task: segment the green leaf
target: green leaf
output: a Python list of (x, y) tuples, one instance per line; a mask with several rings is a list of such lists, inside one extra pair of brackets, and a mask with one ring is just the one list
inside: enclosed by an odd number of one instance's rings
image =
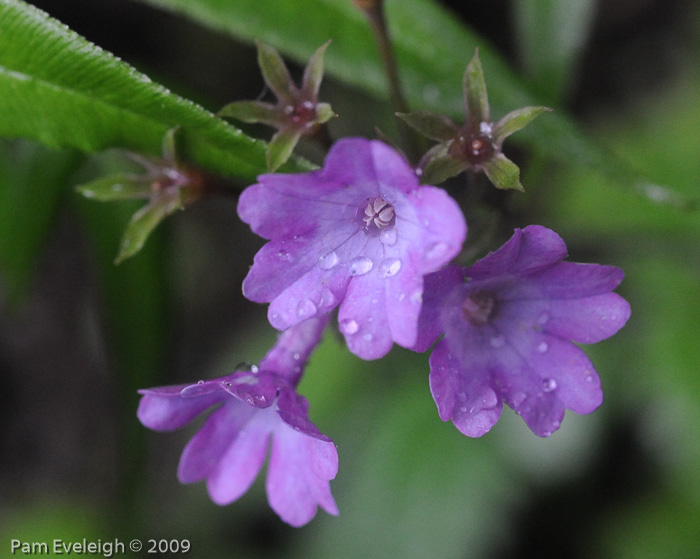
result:
[(396, 115), (413, 128), (428, 138), (439, 141), (447, 141), (455, 137), (457, 130), (457, 126), (449, 119), (442, 115), (432, 113), (428, 111), (418, 111), (411, 113), (397, 113)]
[(319, 124), (323, 124), (327, 122), (332, 118), (338, 116), (334, 112), (330, 104), (326, 103), (318, 103), (316, 107), (316, 122)]
[(232, 118), (249, 123), (262, 123), (271, 126), (277, 126), (282, 122), (282, 117), (279, 110), (273, 105), (269, 103), (258, 101), (246, 101), (231, 102), (218, 111), (219, 116)]
[[(326, 74), (387, 100), (386, 81), (369, 26), (363, 13), (348, 0), (275, 0), (274, 9), (261, 10), (258, 0), (143, 0), (147, 3), (185, 14), (206, 25), (245, 40), (260, 39), (276, 47), (279, 51), (303, 64), (319, 45), (330, 39), (334, 41), (325, 56)], [(491, 113), (494, 120), (519, 107), (543, 104), (484, 39), (463, 25), (456, 16), (433, 0), (387, 0), (385, 8), (406, 95), (412, 110), (425, 109), (457, 119), (463, 119), (464, 107), (460, 81), (469, 56), (477, 47), (488, 85)], [(592, 141), (560, 109), (545, 118), (536, 120), (517, 135), (514, 142), (527, 146), (551, 161), (576, 164), (583, 168), (592, 168), (623, 184), (636, 185), (638, 179), (627, 166)]]
[(178, 196), (169, 199), (152, 202), (146, 205), (134, 214), (127, 227), (122, 238), (118, 254), (114, 262), (118, 264), (138, 253), (143, 247), (149, 236), (160, 222), (175, 211), (183, 207)]
[(484, 172), (495, 186), (500, 189), (509, 190), (517, 190), (522, 191), (524, 190), (520, 182), (520, 171), (518, 166), (500, 153), (499, 155), (490, 159), (482, 164), (484, 168)]
[[(110, 54), (97, 47), (38, 9), (18, 0), (1, 0), (0, 5), (0, 135), (31, 138), (50, 146), (71, 147), (90, 152), (112, 147), (121, 147), (160, 156), (162, 137), (170, 129), (179, 125), (178, 142), (184, 159), (212, 171), (250, 181), (265, 170), (265, 144), (249, 137), (199, 106), (174, 94)], [(288, 170), (309, 169), (309, 164), (297, 159), (288, 166)]]
[(77, 186), (76, 190), (81, 194), (87, 198), (99, 201), (110, 201), (131, 199), (148, 198), (150, 185), (145, 182), (142, 178), (132, 174), (123, 173), (123, 174), (108, 175)]
[(268, 170), (272, 173), (288, 160), (291, 155), (301, 136), (301, 132), (294, 129), (286, 129), (278, 132), (274, 135), (269, 145), (267, 160)]
[(305, 69), (303, 79), (303, 88), (307, 95), (313, 99), (317, 99), (324, 71), (324, 55), (331, 41), (329, 40), (316, 50), (310, 59)]
[(501, 145), (505, 138), (527, 126), (530, 123), (538, 116), (544, 112), (548, 112), (552, 110), (547, 107), (526, 107), (512, 111), (496, 123), (493, 127), (493, 133), (494, 139), (498, 145)]
[(486, 86), (483, 70), (477, 51), (467, 66), (463, 76), (462, 85), (466, 113), (469, 123), (473, 128), (478, 129), (478, 124), (482, 122), (491, 122), (490, 111)]
[(0, 272), (10, 300), (16, 303), (25, 293), (37, 260), (37, 256), (49, 233), (54, 219), (57, 207), (65, 195), (70, 194), (69, 179), (82, 160), (80, 154), (74, 151), (49, 149), (39, 144), (22, 140), (10, 141), (0, 139)]
[(279, 101), (289, 105), (294, 104), (294, 98), (291, 93), (293, 84), (290, 74), (284, 62), (276, 49), (260, 41), (256, 41), (258, 52), (258, 63), (264, 79), (266, 83), (275, 94)]

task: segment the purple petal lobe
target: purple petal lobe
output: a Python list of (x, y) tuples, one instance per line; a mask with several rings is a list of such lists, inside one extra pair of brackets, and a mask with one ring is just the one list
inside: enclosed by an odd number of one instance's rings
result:
[(489, 431), (499, 418), (502, 408), (502, 400), (488, 383), (489, 377), (488, 371), (469, 367), (451, 354), (447, 343), (443, 341), (437, 344), (430, 357), (430, 386), (432, 395), (438, 407), (440, 416), (443, 421), (451, 420), (461, 433), (471, 437), (479, 437)]
[(213, 470), (231, 442), (235, 440), (239, 432), (250, 419), (254, 413), (252, 408), (236, 401), (231, 400), (223, 406), (210, 414), (203, 426), (187, 444), (181, 457), (178, 469), (178, 479), (183, 483), (190, 483), (198, 481), (209, 475)]
[(223, 399), (223, 392), (212, 392), (196, 398), (182, 398), (179, 393), (189, 385), (174, 386), (138, 391), (143, 394), (137, 412), (137, 417), (144, 426), (157, 431), (168, 431), (180, 428), (191, 421), (205, 410)]
[(255, 479), (263, 464), (267, 451), (270, 434), (271, 410), (255, 413), (245, 428), (240, 430), (235, 438), (220, 456), (218, 462), (211, 472), (207, 479), (207, 488), (212, 501), (220, 505), (226, 505), (236, 500), (247, 491)]
[(317, 472), (335, 475), (337, 464), (337, 454), (332, 443), (310, 438), (283, 425), (276, 431), (272, 446), (266, 484), (268, 498), (271, 508), (279, 515), (282, 520), (295, 527), (301, 526), (307, 523), (314, 517), (319, 506), (330, 514), (337, 515), (338, 509), (331, 494), (328, 480), (317, 476)]

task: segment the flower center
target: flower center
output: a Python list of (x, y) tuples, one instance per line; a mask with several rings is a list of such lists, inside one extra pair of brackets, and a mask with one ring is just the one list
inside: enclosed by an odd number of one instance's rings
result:
[(307, 125), (316, 118), (316, 105), (310, 101), (304, 101), (294, 105), (288, 105), (284, 107), (284, 112), (292, 123), (297, 126), (302, 127)]
[(459, 150), (461, 156), (473, 164), (477, 164), (486, 162), (494, 156), (496, 149), (489, 134), (485, 133), (479, 133), (466, 135), (459, 134), (455, 147)]
[(462, 305), (462, 312), (465, 319), (475, 326), (483, 326), (488, 322), (494, 311), (496, 304), (495, 298), (491, 293), (482, 291), (471, 294)]
[(393, 206), (383, 198), (377, 197), (368, 199), (367, 204), (363, 211), (361, 208), (358, 214), (364, 226), (364, 230), (377, 232), (395, 224), (395, 211)]

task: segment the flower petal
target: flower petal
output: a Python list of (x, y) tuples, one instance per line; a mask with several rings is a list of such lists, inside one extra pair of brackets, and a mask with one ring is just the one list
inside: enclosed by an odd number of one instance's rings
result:
[(596, 343), (613, 335), (624, 326), (630, 315), (630, 307), (627, 301), (615, 293), (608, 293), (580, 299), (550, 300), (548, 306), (548, 320), (542, 325), (542, 329), (559, 337), (581, 343)]
[(362, 359), (369, 360), (380, 358), (387, 354), (391, 348), (393, 342), (392, 335), (387, 317), (387, 303), (383, 281), (378, 281), (378, 271), (374, 270), (364, 275), (352, 278), (348, 286), (346, 296), (340, 306), (338, 316), (340, 331), (344, 334), (349, 350)]
[(559, 235), (545, 227), (532, 225), (522, 229), (516, 229), (511, 239), (496, 251), (489, 254), (467, 270), (467, 275), (474, 279), (489, 278), (501, 275), (511, 276), (521, 273), (557, 263), (564, 259), (567, 255), (566, 245)]
[(270, 409), (256, 412), (244, 429), (240, 430), (235, 438), (220, 456), (219, 460), (207, 478), (207, 489), (212, 500), (219, 505), (226, 505), (236, 500), (248, 490), (257, 476), (262, 466), (267, 453), (269, 439), (274, 411)]
[(251, 418), (255, 409), (230, 398), (225, 405), (211, 413), (202, 427), (188, 443), (182, 453), (178, 468), (178, 479), (183, 483), (190, 483), (198, 481), (208, 476), (217, 465), (222, 455), (237, 437), (239, 432)]
[(176, 386), (139, 390), (142, 395), (137, 412), (138, 419), (144, 426), (157, 431), (169, 431), (183, 427), (208, 408), (220, 401), (226, 396), (221, 392), (214, 392), (195, 398), (182, 398), (180, 394), (182, 390), (191, 385), (179, 385)]
[(436, 346), (430, 358), (430, 386), (433, 397), (438, 407), (440, 416), (443, 421), (451, 420), (460, 432), (471, 437), (479, 437), (488, 432), (499, 419), (502, 408), (502, 401), (489, 383), (489, 372), (479, 367), (473, 367), (454, 357), (445, 341), (441, 341)]
[(269, 504), (282, 520), (295, 527), (302, 526), (314, 518), (318, 505), (331, 515), (338, 515), (338, 510), (331, 493), (328, 479), (318, 477), (317, 472), (334, 475), (337, 465), (337, 453), (333, 443), (311, 438), (297, 432), (285, 425), (281, 425), (275, 432), (270, 458), (266, 483)]
[(392, 193), (397, 190), (404, 193), (414, 190), (418, 185), (418, 179), (415, 173), (404, 159), (389, 146), (378, 140), (367, 140), (363, 138), (346, 138), (334, 145), (329, 152), (323, 169), (319, 174), (320, 179), (346, 185), (350, 185), (361, 190), (368, 189), (375, 195), (384, 196), (387, 192)]

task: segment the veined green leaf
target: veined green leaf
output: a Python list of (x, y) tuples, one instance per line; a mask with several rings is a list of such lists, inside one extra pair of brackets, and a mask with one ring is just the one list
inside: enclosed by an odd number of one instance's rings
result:
[[(326, 74), (387, 99), (386, 81), (370, 28), (363, 14), (348, 0), (274, 0), (274, 9), (262, 9), (260, 0), (141, 0), (147, 3), (184, 14), (202, 23), (245, 40), (261, 40), (272, 45), (282, 53), (303, 63), (321, 43), (332, 40), (325, 57)], [(425, 109), (452, 117), (461, 123), (463, 119), (463, 99), (460, 79), (477, 46), (485, 75), (493, 119), (497, 120), (510, 111), (525, 106), (542, 104), (485, 40), (461, 24), (457, 17), (432, 0), (385, 0), (387, 18), (401, 73), (404, 90), (412, 110)], [(627, 168), (584, 135), (561, 110), (535, 121), (519, 133), (513, 142), (529, 146), (547, 159), (599, 169), (607, 175), (631, 184), (634, 180)]]
[[(84, 39), (40, 10), (19, 0), (0, 0), (0, 135), (30, 138), (54, 147), (71, 147), (90, 152), (112, 147), (121, 147), (160, 156), (162, 139), (167, 130), (180, 125), (179, 142), (183, 158), (211, 171), (248, 180), (265, 171), (265, 143), (254, 139), (197, 105), (174, 94), (120, 60)], [(309, 165), (300, 159), (288, 164), (286, 170), (308, 169)]]

